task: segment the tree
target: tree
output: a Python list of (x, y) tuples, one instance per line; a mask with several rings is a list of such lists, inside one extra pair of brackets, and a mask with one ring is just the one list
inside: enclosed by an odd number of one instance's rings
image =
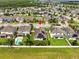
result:
[(31, 16), (31, 13), (29, 11), (28, 16)]
[(34, 42), (30, 34), (26, 34), (28, 35), (24, 36), (24, 44), (27, 45), (33, 45), (34, 43)]
[(34, 16), (33, 23), (39, 22), (38, 21)]
[(49, 19), (49, 23), (58, 23), (58, 20), (55, 18), (51, 19)]
[(72, 45), (75, 45), (73, 46), (78, 45), (77, 40), (75, 40), (72, 42)]
[(14, 40), (12, 36), (9, 40), (8, 38), (8, 42), (7, 42), (10, 46), (14, 44)]
[(74, 21), (72, 17), (69, 21), (69, 23), (73, 23)]
[(23, 22), (24, 23), (28, 22), (24, 19)]

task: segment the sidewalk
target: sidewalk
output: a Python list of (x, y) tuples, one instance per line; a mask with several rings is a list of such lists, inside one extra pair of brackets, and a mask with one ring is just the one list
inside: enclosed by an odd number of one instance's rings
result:
[(79, 48), (79, 46), (13, 46), (1, 45), (0, 48)]

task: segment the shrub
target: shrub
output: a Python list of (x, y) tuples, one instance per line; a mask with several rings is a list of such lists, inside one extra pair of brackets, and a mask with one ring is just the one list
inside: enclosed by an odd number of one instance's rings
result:
[(13, 45), (14, 43), (14, 39), (8, 39), (7, 42), (8, 45)]
[(78, 45), (77, 40), (74, 40), (71, 44), (74, 46)]

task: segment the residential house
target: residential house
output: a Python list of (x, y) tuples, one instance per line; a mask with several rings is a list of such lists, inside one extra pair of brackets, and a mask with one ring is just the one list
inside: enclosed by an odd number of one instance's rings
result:
[(15, 28), (17, 27), (9, 26), (5, 26), (1, 29), (0, 33), (1, 31), (1, 36), (2, 34), (7, 36), (7, 38), (8, 38), (14, 35), (17, 29)]
[(60, 15), (59, 19), (62, 21), (67, 21), (71, 19), (71, 17), (62, 15)]
[(42, 20), (42, 17), (36, 17), (36, 20)]
[(5, 34), (0, 34), (0, 38), (6, 38), (8, 36)]
[(4, 22), (3, 21), (3, 18), (1, 16), (0, 18), (0, 23)]
[(31, 26), (29, 25), (27, 26), (22, 26), (18, 27), (17, 35), (19, 36), (23, 36), (24, 35), (30, 34), (31, 30)]
[(18, 16), (16, 16), (16, 21), (22, 23), (24, 21), (24, 17)]
[(36, 29), (33, 31), (35, 31), (35, 35), (34, 39), (37, 40), (45, 40), (47, 37), (45, 29), (41, 28)]
[(9, 16), (3, 16), (2, 19), (3, 17), (3, 22), (14, 22), (15, 20), (15, 18), (11, 16), (7, 17)]
[(51, 36), (51, 38), (63, 39), (64, 37), (65, 32), (59, 27), (57, 27), (53, 26), (55, 27), (50, 27), (50, 31), (49, 32)]
[(76, 33), (75, 32), (72, 28), (68, 27), (64, 27), (61, 29), (65, 31), (66, 38), (67, 37), (69, 39), (75, 38), (72, 36)]
[(25, 21), (28, 22), (32, 22), (34, 18), (31, 16), (27, 16), (26, 18), (25, 16)]

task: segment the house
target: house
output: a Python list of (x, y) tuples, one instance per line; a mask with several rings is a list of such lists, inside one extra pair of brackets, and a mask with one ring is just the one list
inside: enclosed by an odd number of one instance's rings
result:
[(51, 38), (63, 39), (64, 37), (65, 32), (59, 27), (57, 27), (53, 26), (55, 27), (50, 27), (50, 31), (49, 32), (51, 36)]
[(25, 16), (25, 21), (28, 22), (32, 22), (34, 18), (31, 16), (27, 16), (26, 18)]
[[(45, 14), (44, 15), (45, 19), (47, 22), (50, 18), (51, 20), (51, 15)], [(53, 17), (53, 16), (52, 15), (52, 17)]]
[(68, 39), (72, 39), (74, 34), (75, 34), (75, 31), (70, 27), (64, 27), (61, 29), (65, 31), (65, 35), (66, 35)]
[(27, 26), (21, 26), (18, 28), (17, 35), (20, 36), (21, 34), (21, 36), (25, 35), (30, 34), (31, 30), (31, 26), (29, 25)]
[(45, 29), (41, 28), (37, 28), (33, 31), (35, 32), (35, 37), (34, 35), (35, 40), (45, 40), (47, 37)]
[(42, 17), (36, 17), (36, 20), (42, 20)]
[(3, 18), (1, 16), (0, 18), (0, 23), (4, 22), (3, 21)]
[(71, 19), (71, 17), (62, 15), (60, 15), (59, 18), (61, 21), (67, 21)]
[(18, 16), (16, 17), (16, 21), (22, 23), (24, 21), (24, 17)]
[(7, 17), (9, 16), (3, 16), (2, 19), (3, 17), (3, 22), (14, 22), (15, 20), (15, 18), (11, 16)]
[(5, 34), (0, 34), (0, 38), (6, 38), (8, 36)]
[(76, 28), (75, 31), (78, 36), (79, 39), (79, 28)]
[(10, 37), (14, 35), (16, 31), (16, 27), (10, 26), (5, 26), (1, 29), (0, 33), (1, 31), (1, 36), (3, 34), (7, 36), (8, 37)]

